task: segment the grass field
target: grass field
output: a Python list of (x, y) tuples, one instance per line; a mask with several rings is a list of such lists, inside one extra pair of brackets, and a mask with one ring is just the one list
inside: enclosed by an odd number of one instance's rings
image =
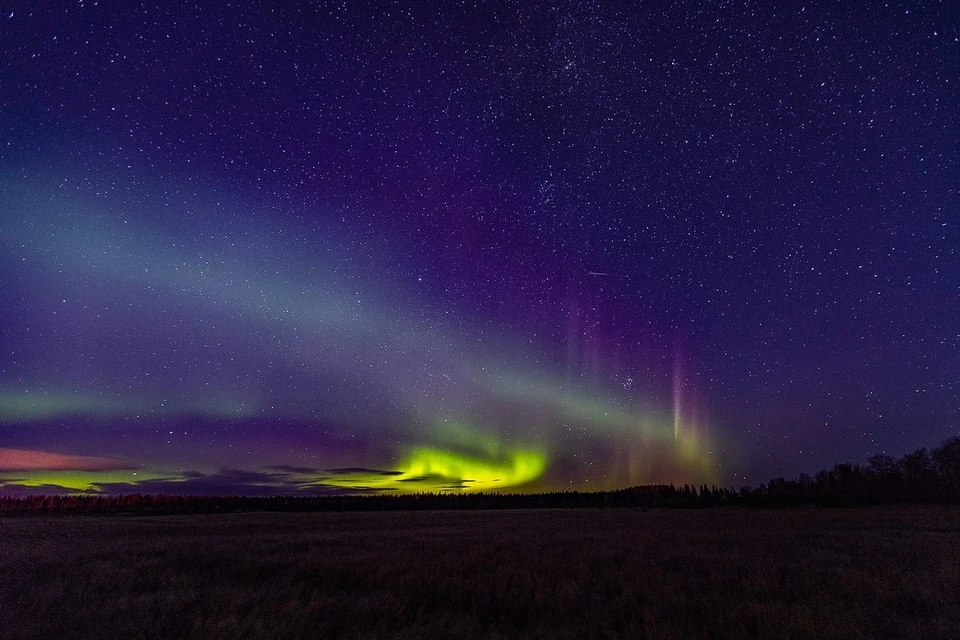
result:
[(857, 509), (565, 510), (276, 514), (272, 513), (144, 517), (41, 516), (0, 519), (0, 638), (426, 638), (960, 638), (960, 507), (916, 507)]

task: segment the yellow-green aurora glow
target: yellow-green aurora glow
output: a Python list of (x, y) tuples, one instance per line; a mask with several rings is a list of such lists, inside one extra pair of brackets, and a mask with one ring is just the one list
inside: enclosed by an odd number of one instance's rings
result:
[(400, 463), (393, 474), (352, 473), (323, 479), (322, 483), (346, 488), (357, 487), (376, 489), (387, 489), (403, 492), (438, 491), (493, 491), (521, 486), (539, 478), (547, 468), (547, 458), (544, 453), (531, 450), (514, 450), (507, 453), (504, 459), (490, 459), (421, 446), (411, 451)]

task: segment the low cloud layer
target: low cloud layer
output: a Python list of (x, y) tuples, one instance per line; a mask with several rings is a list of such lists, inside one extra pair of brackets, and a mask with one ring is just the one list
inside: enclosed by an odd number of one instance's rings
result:
[(77, 493), (76, 490), (56, 484), (28, 485), (18, 481), (6, 481), (0, 480), (0, 497), (12, 497), (17, 498), (41, 495), (65, 495)]
[[(254, 497), (281, 495), (337, 495), (363, 493), (377, 493), (391, 490), (380, 488), (372, 488), (360, 485), (348, 487), (323, 483), (323, 474), (332, 472), (302, 468), (271, 467), (261, 471), (225, 469), (212, 473), (189, 472), (178, 478), (149, 479), (133, 482), (97, 483), (93, 485), (94, 492), (113, 495), (134, 493), (180, 495), (242, 495)], [(318, 475), (305, 479), (304, 472)]]

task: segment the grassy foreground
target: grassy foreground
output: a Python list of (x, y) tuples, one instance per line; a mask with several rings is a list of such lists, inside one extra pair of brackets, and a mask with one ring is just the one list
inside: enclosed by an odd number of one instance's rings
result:
[(265, 513), (150, 517), (21, 517), (0, 519), (0, 638), (460, 638), (960, 638), (960, 507), (912, 506), (859, 509), (559, 510), (344, 513)]

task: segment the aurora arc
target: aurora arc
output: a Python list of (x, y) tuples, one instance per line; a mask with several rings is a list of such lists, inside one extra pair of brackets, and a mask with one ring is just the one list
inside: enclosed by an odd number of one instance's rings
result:
[[(334, 401), (310, 391), (308, 380), (346, 379), (397, 413), (389, 418), (400, 439), (374, 457), (385, 473), (297, 474), (295, 486), (394, 491), (580, 487), (605, 486), (664, 479), (655, 473), (676, 474), (679, 468), (706, 481), (717, 477), (708, 442), (677, 419), (657, 416), (631, 400), (593, 385), (563, 386), (545, 363), (534, 344), (509, 335), (485, 342), (481, 350), (461, 329), (402, 303), (380, 283), (351, 282), (338, 268), (343, 242), (327, 264), (293, 264), (280, 253), (263, 248), (253, 257), (240, 256), (229, 248), (251, 244), (249, 224), (241, 237), (220, 219), (209, 237), (186, 237), (173, 227), (141, 222), (131, 212), (94, 209), (84, 202), (61, 197), (9, 199), (16, 190), (7, 188), (4, 209), (17, 212), (0, 222), (4, 254), (63, 299), (82, 298), (92, 288), (127, 297), (160, 296), (182, 324), (195, 314), (222, 314), (242, 330), (219, 337), (225, 354), (244, 353), (247, 378), (278, 361), (307, 373), (305, 382), (296, 381), (283, 388), (218, 379), (216, 367), (201, 371), (204, 391), (173, 381), (162, 368), (154, 378), (118, 393), (122, 378), (101, 365), (92, 383), (75, 371), (32, 371), (35, 384), (4, 383), (0, 390), (0, 422), (22, 425), (54, 424), (79, 417), (97, 424), (148, 418), (164, 426), (193, 415), (224, 422), (250, 419), (352, 421), (346, 432), (379, 419), (363, 402)], [(128, 472), (57, 474), (39, 468), (34, 473), (0, 473), (0, 482), (15, 480), (24, 484), (59, 484), (73, 490), (95, 490), (118, 481), (135, 484)], [(571, 426), (605, 450), (590, 455), (609, 458), (604, 480), (584, 473), (571, 478), (547, 477), (553, 461), (583, 457)], [(176, 456), (139, 455), (125, 449), (122, 454), (141, 461), (138, 479), (166, 480), (171, 491), (189, 478), (176, 468)], [(171, 349), (157, 360), (187, 360), (203, 339), (165, 335)], [(254, 236), (272, 237), (277, 247), (296, 240), (281, 230), (251, 223)], [(95, 324), (74, 338), (79, 349), (106, 329)], [(65, 289), (59, 275), (65, 269), (72, 275)], [(459, 436), (451, 437), (453, 423), (459, 424)], [(462, 442), (463, 433), (473, 434), (473, 442)], [(34, 183), (24, 193), (45, 187)]]

